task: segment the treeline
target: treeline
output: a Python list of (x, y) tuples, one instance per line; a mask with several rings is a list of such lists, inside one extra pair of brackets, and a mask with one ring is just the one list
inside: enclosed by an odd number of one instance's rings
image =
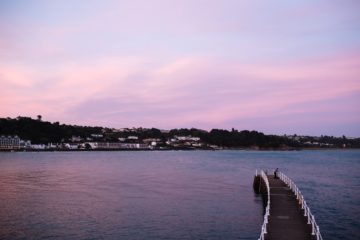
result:
[(137, 136), (140, 143), (143, 139), (152, 138), (160, 139), (164, 143), (175, 136), (186, 136), (199, 137), (204, 144), (209, 145), (214, 145), (227, 148), (242, 148), (279, 149), (313, 147), (324, 147), (328, 148), (335, 147), (345, 147), (360, 148), (360, 138), (354, 139), (348, 139), (344, 136), (339, 138), (328, 136), (315, 137), (307, 136), (288, 136), (266, 135), (260, 132), (247, 130), (239, 131), (235, 129), (230, 130), (216, 129), (209, 131), (194, 128), (188, 129), (173, 129), (169, 131), (162, 131), (156, 128), (146, 129), (142, 128), (118, 130), (109, 128), (71, 125), (61, 124), (58, 121), (53, 123), (42, 120), (40, 114), (36, 120), (28, 117), (6, 118), (0, 118), (0, 135), (18, 135), (21, 139), (30, 140), (35, 144), (59, 143), (71, 141), (73, 136), (81, 137), (85, 141), (91, 139), (93, 134), (99, 134), (103, 136), (95, 141), (118, 141), (119, 138), (126, 138), (130, 136)]
[(96, 127), (80, 126), (60, 124), (58, 121), (53, 123), (45, 121), (42, 121), (40, 115), (37, 119), (33, 119), (29, 117), (18, 117), (14, 119), (8, 118), (0, 118), (0, 135), (17, 135), (22, 139), (29, 140), (33, 143), (37, 144), (42, 143), (59, 143), (66, 140), (71, 139), (72, 136), (81, 136), (83, 137), (98, 133), (102, 131), (102, 127)]
[(277, 148), (289, 146), (290, 147), (298, 147), (296, 142), (283, 137), (272, 135), (266, 135), (260, 132), (254, 131), (250, 131), (246, 130), (240, 131), (233, 129), (231, 131), (220, 129), (212, 129), (210, 132), (206, 131), (192, 128), (194, 129), (174, 129), (169, 132), (170, 136), (177, 135), (190, 135), (195, 137), (199, 137), (206, 143), (223, 147), (235, 148), (240, 147), (249, 147), (270, 148)]
[(309, 147), (309, 144), (313, 146), (337, 147), (345, 148), (360, 148), (360, 138), (348, 138), (345, 136), (340, 137), (328, 136), (323, 136), (323, 135), (319, 137), (309, 136), (303, 136), (298, 140), (298, 144), (301, 146)]

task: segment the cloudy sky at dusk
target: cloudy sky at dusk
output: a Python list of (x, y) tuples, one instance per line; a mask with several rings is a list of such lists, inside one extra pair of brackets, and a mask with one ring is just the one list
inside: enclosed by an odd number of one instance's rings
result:
[(103, 0), (99, 1), (83, 0), (36, 1), (28, 0), (1, 0), (0, 8), (0, 117), (35, 116), (41, 114), (44, 120), (72, 124), (114, 127), (155, 127), (163, 129), (189, 127), (205, 129), (217, 128), (258, 130), (266, 133), (281, 134), (335, 135), (360, 136), (360, 1), (338, 0), (241, 1), (237, 0)]

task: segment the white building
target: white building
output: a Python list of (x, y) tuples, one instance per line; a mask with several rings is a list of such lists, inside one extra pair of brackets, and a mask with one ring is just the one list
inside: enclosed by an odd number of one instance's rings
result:
[(89, 147), (90, 145), (92, 149), (148, 149), (149, 147), (150, 146), (146, 144), (134, 143), (130, 143), (112, 142), (93, 142), (89, 143), (85, 143), (85, 144), (89, 144)]
[(198, 137), (193, 137), (190, 135), (188, 136), (173, 136), (179, 141), (200, 141), (200, 138)]
[(29, 140), (20, 140), (20, 148), (22, 149), (26, 149), (31, 148), (31, 141)]
[(44, 144), (33, 144), (32, 143), (31, 148), (37, 150), (42, 150), (46, 149), (46, 145)]
[(91, 137), (96, 138), (103, 138), (103, 134), (91, 134)]
[(11, 137), (13, 136), (2, 136), (4, 135), (0, 136), (0, 149), (3, 150), (7, 150), (20, 149), (20, 138), (17, 136)]
[(128, 136), (127, 139), (130, 140), (138, 140), (138, 137), (136, 136)]
[(71, 139), (72, 142), (78, 142), (82, 141), (82, 138), (79, 136), (72, 136)]

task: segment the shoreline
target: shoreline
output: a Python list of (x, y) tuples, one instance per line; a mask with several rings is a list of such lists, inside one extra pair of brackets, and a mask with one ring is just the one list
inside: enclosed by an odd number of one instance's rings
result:
[(120, 152), (125, 151), (123, 152), (128, 152), (151, 151), (225, 151), (229, 150), (236, 151), (278, 151), (284, 152), (285, 151), (302, 151), (311, 150), (309, 151), (318, 150), (360, 150), (360, 148), (297, 148), (285, 149), (277, 148), (279, 149), (269, 148), (258, 149), (250, 148), (231, 148), (213, 149), (201, 148), (197, 149), (181, 148), (171, 148), (167, 149), (0, 149), (0, 152), (112, 152), (116, 151)]

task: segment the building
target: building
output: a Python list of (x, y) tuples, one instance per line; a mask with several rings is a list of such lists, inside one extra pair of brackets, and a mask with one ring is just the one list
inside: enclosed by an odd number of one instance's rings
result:
[(46, 145), (44, 144), (32, 144), (31, 147), (32, 149), (37, 150), (45, 150), (46, 149)]
[(103, 134), (91, 134), (91, 137), (96, 138), (103, 138)]
[(88, 142), (90, 143), (85, 143), (85, 145), (88, 144), (88, 146), (92, 149), (105, 149), (103, 150), (109, 149), (107, 150), (114, 149), (149, 149), (149, 145), (145, 144), (135, 143), (129, 143), (111, 142)]
[(0, 136), (0, 150), (11, 150), (20, 149), (20, 138), (17, 136), (2, 136), (4, 135)]
[(188, 136), (175, 136), (173, 137), (179, 141), (192, 141), (196, 142), (202, 140), (198, 137), (193, 137), (190, 135)]
[(79, 136), (72, 136), (71, 138), (71, 142), (81, 142), (83, 139)]
[(138, 140), (138, 137), (136, 136), (128, 136), (127, 139), (130, 140)]
[(31, 141), (29, 140), (20, 140), (20, 148), (23, 149), (30, 149), (31, 147)]
[(157, 145), (162, 143), (162, 140), (158, 138), (146, 138), (148, 139), (143, 139), (144, 144), (146, 144), (150, 146), (152, 148), (156, 147)]

